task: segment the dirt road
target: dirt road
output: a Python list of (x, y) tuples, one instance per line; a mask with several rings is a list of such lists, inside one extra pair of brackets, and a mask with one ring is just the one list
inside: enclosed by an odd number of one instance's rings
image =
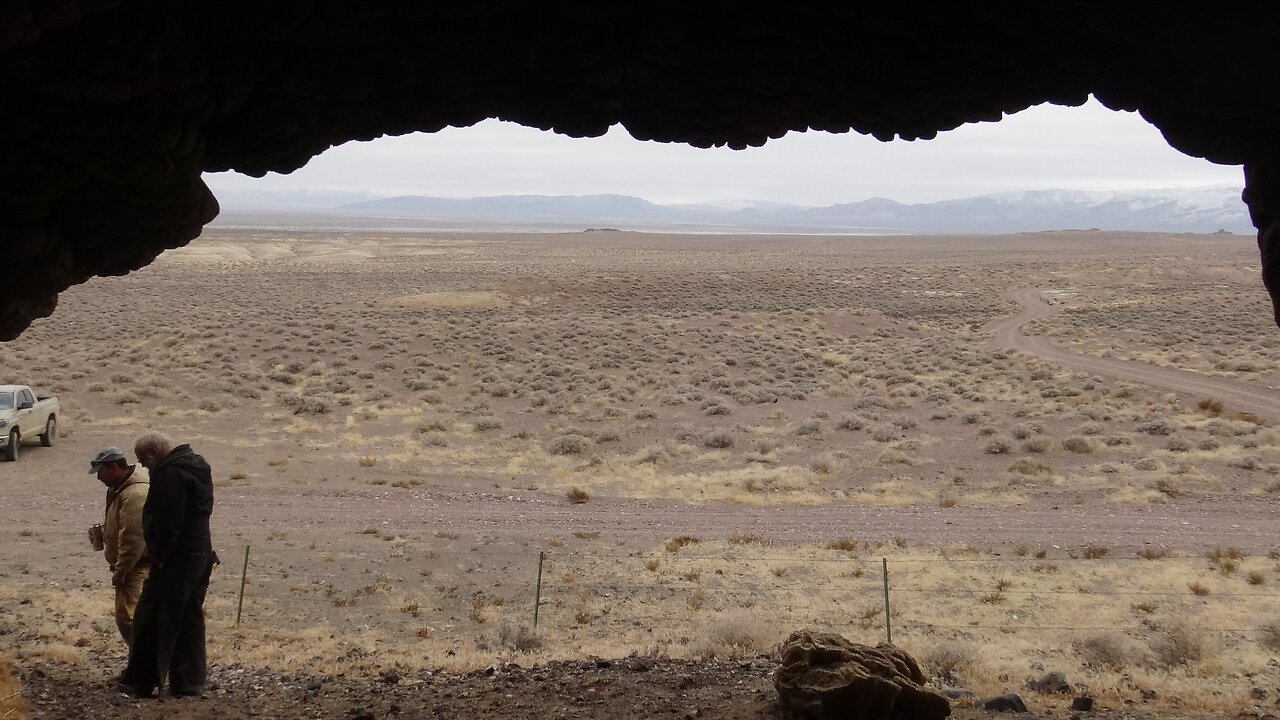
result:
[[(1270, 498), (1219, 498), (1146, 505), (958, 505), (947, 509), (934, 505), (871, 505), (844, 503), (816, 506), (754, 506), (731, 503), (690, 503), (674, 500), (598, 496), (578, 506), (561, 496), (537, 492), (483, 492), (471, 490), (409, 490), (374, 488), (279, 487), (270, 484), (219, 489), (216, 523), (217, 528), (304, 533), (310, 528), (331, 535), (353, 535), (374, 524), (401, 533), (453, 532), (511, 538), (545, 537), (590, 530), (619, 540), (655, 542), (682, 534), (721, 540), (736, 534), (761, 535), (780, 543), (824, 543), (846, 537), (872, 541), (903, 540), (914, 546), (979, 545), (1059, 546), (1066, 549), (1101, 543), (1119, 552), (1154, 545), (1192, 553), (1219, 545), (1237, 546), (1255, 552), (1268, 552), (1280, 531), (1280, 514)], [(87, 493), (75, 474), (44, 472), (0, 484), (0, 525), (50, 536), (65, 534), (69, 517), (92, 518), (98, 497)], [(90, 440), (88, 446), (68, 452), (68, 457), (88, 456), (99, 441)], [(23, 460), (31, 467), (54, 456), (31, 453)], [(39, 557), (14, 557), (14, 561), (40, 561)]]
[(993, 342), (998, 345), (1041, 357), (1072, 369), (1114, 377), (1158, 388), (1164, 388), (1203, 399), (1210, 398), (1222, 401), (1232, 410), (1249, 412), (1273, 420), (1280, 418), (1280, 392), (1267, 387), (1233, 379), (1209, 377), (1193, 372), (1135, 362), (1089, 356), (1065, 349), (1043, 338), (1024, 334), (1020, 329), (1028, 322), (1049, 317), (1059, 310), (1041, 300), (1043, 289), (1027, 288), (1015, 291), (1011, 296), (1022, 308), (1016, 315), (990, 323), (985, 330), (993, 334)]

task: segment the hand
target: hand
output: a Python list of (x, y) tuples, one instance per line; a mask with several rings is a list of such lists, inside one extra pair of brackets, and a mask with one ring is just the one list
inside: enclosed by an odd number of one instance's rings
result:
[(122, 570), (115, 570), (112, 574), (112, 585), (117, 588), (121, 587), (125, 584), (127, 577), (127, 573)]

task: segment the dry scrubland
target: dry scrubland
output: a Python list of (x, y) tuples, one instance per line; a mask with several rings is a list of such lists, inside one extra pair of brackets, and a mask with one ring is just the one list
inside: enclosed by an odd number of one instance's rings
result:
[[(654, 236), (604, 232), (565, 236), (271, 234), (221, 231), (126, 278), (98, 279), (64, 293), (58, 312), (0, 351), (0, 371), (63, 398), (62, 436), (54, 450), (28, 449), (5, 473), (1, 533), (21, 564), (0, 569), (0, 616), (23, 657), (82, 663), (117, 653), (104, 570), (78, 541), (101, 499), (81, 465), (102, 444), (124, 444), (150, 426), (191, 441), (214, 465), (220, 505), (214, 522), (225, 561), (209, 603), (216, 660), (315, 673), (484, 666), (494, 661), (639, 654), (692, 657), (763, 652), (793, 628), (814, 623), (871, 643), (884, 636), (879, 557), (890, 557), (896, 641), (919, 656), (940, 681), (995, 694), (1046, 670), (1063, 670), (1114, 707), (1133, 700), (1204, 709), (1271, 704), (1278, 679), (1280, 565), (1261, 536), (1249, 548), (1080, 545), (1009, 544), (994, 527), (990, 544), (930, 547), (846, 529), (836, 538), (790, 538), (764, 527), (687, 537), (667, 526), (615, 536), (596, 507), (634, 515), (657, 503), (695, 513), (703, 502), (805, 508), (852, 503), (963, 512), (970, 507), (1062, 507), (1097, 515), (1157, 506), (1170, 523), (1196, 523), (1198, 509), (1225, 502), (1274, 504), (1280, 492), (1280, 428), (1220, 402), (1083, 373), (991, 344), (985, 325), (1016, 312), (1010, 291), (1041, 286), (1063, 310), (1024, 329), (1082, 353), (1178, 367), (1264, 386), (1280, 384), (1280, 350), (1249, 238), (1068, 233), (982, 238), (807, 238)], [(347, 499), (371, 496), (400, 513), (425, 512), (433, 492), (477, 499), (515, 496), (581, 510), (582, 523), (548, 528), (517, 515), (466, 528), (443, 521), (389, 524), (379, 515), (341, 515)], [(245, 624), (231, 628), (243, 544), (255, 547)], [(530, 628), (538, 552), (548, 552), (539, 629)], [(333, 505), (339, 515), (320, 522), (303, 510), (308, 498)], [(12, 510), (18, 498), (50, 512)]]

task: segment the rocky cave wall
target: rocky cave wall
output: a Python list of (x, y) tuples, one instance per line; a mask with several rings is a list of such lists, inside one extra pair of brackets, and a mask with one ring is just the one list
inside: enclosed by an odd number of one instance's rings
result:
[(1271, 3), (724, 3), (432, 3), (16, 2), (0, 8), (0, 223), (6, 260), (0, 266), (0, 339), (15, 339), (33, 319), (53, 312), (58, 292), (94, 276), (124, 274), (197, 237), (219, 208), (200, 178), (201, 171), (290, 172), (335, 144), (500, 118), (577, 137), (597, 136), (619, 122), (637, 139), (742, 148), (800, 129), (861, 132), (882, 139), (927, 139), (967, 122), (992, 121), (1040, 102), (1081, 105), (1091, 93), (1112, 109), (1138, 110), (1182, 153), (1245, 167), (1246, 198), (1259, 231), (1265, 280), (1274, 297), (1280, 289), (1280, 168), (1275, 131), (1280, 54), (1274, 53), (1280, 10)]

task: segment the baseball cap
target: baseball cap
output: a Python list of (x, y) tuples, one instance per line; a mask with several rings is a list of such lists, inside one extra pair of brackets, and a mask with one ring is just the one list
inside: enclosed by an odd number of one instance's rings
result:
[(123, 451), (117, 447), (109, 447), (102, 450), (91, 460), (89, 474), (97, 474), (99, 467), (103, 464), (124, 460), (126, 459)]

